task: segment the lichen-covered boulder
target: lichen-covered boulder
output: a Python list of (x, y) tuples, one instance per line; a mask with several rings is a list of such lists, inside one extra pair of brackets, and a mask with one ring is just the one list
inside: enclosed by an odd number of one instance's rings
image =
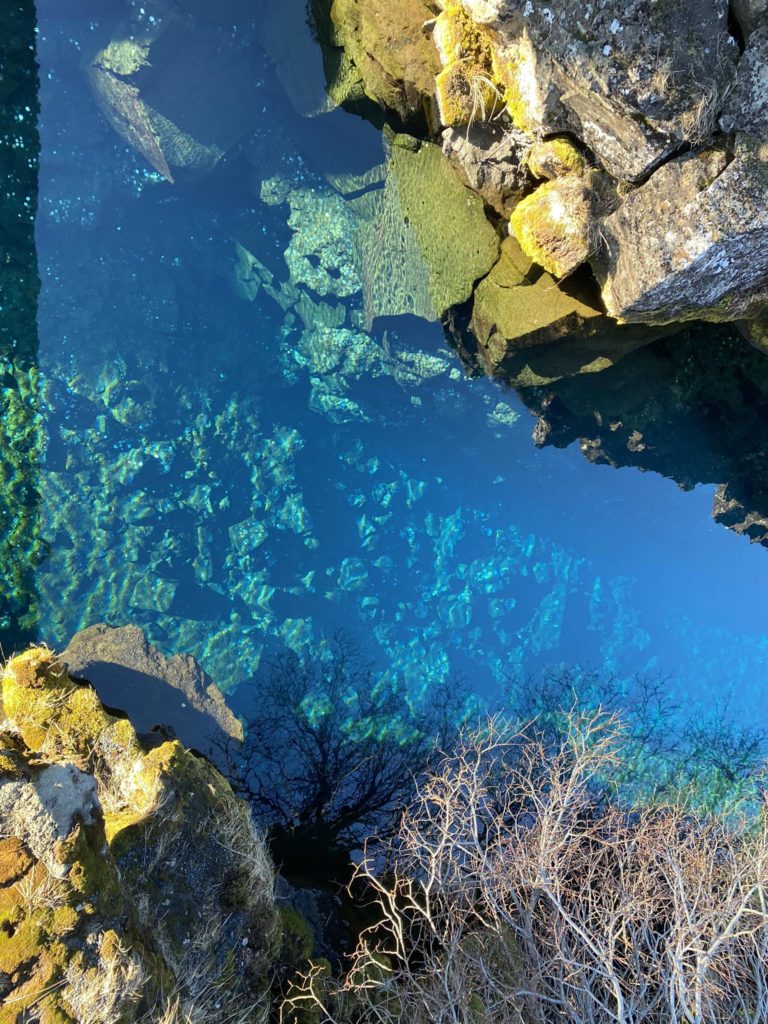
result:
[(698, 143), (709, 138), (732, 78), (739, 48), (728, 33), (728, 0), (596, 0), (586, 8), (580, 0), (553, 0), (547, 4), (512, 0), (463, 0), (473, 18), (495, 30), (494, 51), (507, 68), (512, 114), (521, 127), (551, 131), (552, 91), (573, 133), (594, 152), (606, 170), (619, 179), (637, 183), (682, 142)]
[(194, 1008), (205, 1007), (207, 1022), (223, 1024), (258, 1004), (266, 991), (269, 968), (279, 942), (272, 871), (261, 839), (253, 831), (248, 811), (213, 767), (174, 741), (143, 749), (130, 722), (105, 711), (92, 688), (75, 683), (51, 651), (38, 647), (10, 660), (3, 671), (0, 725), (0, 1024), (90, 1024), (161, 1019), (175, 1011), (182, 1020)]
[(605, 247), (595, 264), (608, 314), (622, 321), (662, 324), (691, 319), (726, 321), (748, 316), (751, 309), (765, 301), (768, 270), (768, 146), (740, 146), (730, 164), (724, 152), (713, 150), (680, 158), (659, 169), (645, 185), (631, 193), (617, 211), (601, 221), (601, 234)]
[(744, 133), (757, 139), (768, 142), (768, 25), (754, 32), (738, 65), (736, 81), (720, 116), (720, 128), (727, 133)]
[(442, 134), (442, 149), (456, 170), (463, 183), (480, 195), (487, 204), (503, 215), (508, 215), (515, 202), (521, 198), (529, 181), (524, 159), (527, 147), (520, 134), (498, 124), (482, 123), (463, 128), (446, 128)]
[(561, 278), (567, 276), (588, 259), (593, 247), (595, 232), (594, 204), (592, 191), (586, 182), (575, 174), (556, 178), (541, 185), (517, 205), (511, 215), (510, 228), (528, 257), (555, 277)]
[(485, 372), (521, 387), (545, 385), (564, 378), (603, 371), (634, 350), (654, 340), (660, 332), (652, 328), (619, 326), (604, 315), (594, 288), (581, 279), (558, 282), (535, 267), (512, 236), (504, 240), (499, 261), (475, 291), (470, 329), (476, 340), (476, 360)]
[(534, 178), (550, 180), (568, 175), (582, 175), (586, 173), (588, 165), (583, 153), (569, 139), (562, 137), (554, 137), (545, 139), (536, 139), (527, 154), (527, 165)]

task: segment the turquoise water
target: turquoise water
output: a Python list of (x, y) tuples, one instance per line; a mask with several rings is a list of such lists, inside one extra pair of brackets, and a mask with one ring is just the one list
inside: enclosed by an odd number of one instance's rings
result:
[(662, 673), (687, 703), (728, 696), (752, 714), (766, 711), (763, 680), (768, 553), (710, 522), (711, 486), (686, 493), (655, 475), (588, 465), (577, 450), (535, 450), (530, 437), (534, 422), (515, 394), (487, 380), (468, 380), (437, 323), (412, 315), (367, 318), (367, 298), (377, 287), (359, 254), (374, 242), (376, 190), (386, 174), (387, 146), (374, 126), (341, 111), (325, 112), (311, 39), (286, 54), (282, 29), (297, 32), (295, 14), (277, 4), (256, 28), (242, 22), (229, 34), (244, 71), (242, 90), (226, 101), (249, 115), (243, 139), (207, 175), (168, 182), (118, 137), (101, 116), (84, 72), (85, 56), (111, 31), (122, 4), (38, 3), (41, 153), (35, 243), (41, 281), (34, 366), (9, 369), (4, 386), (16, 412), (6, 431), (22, 453), (14, 463), (14, 479), (34, 480), (35, 498), (24, 521), (25, 554), (7, 580), (6, 648), (31, 635), (62, 647), (75, 631), (96, 622), (138, 622), (163, 650), (191, 652), (226, 691), (248, 684), (265, 656), (287, 648), (313, 658), (338, 628), (348, 629), (384, 672), (405, 677), (414, 696), (428, 694), (430, 683), (459, 671), (479, 692), (550, 665), (575, 664), (621, 674)]

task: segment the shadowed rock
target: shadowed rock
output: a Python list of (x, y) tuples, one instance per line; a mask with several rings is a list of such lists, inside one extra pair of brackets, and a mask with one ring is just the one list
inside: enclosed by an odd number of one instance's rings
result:
[(139, 732), (148, 732), (156, 726), (169, 727), (184, 745), (200, 751), (216, 764), (220, 762), (219, 746), (229, 738), (242, 739), (243, 727), (227, 706), (219, 689), (191, 656), (180, 654), (168, 658), (148, 642), (142, 630), (134, 625), (115, 628), (100, 623), (77, 633), (61, 657), (62, 662), (74, 678), (89, 681), (105, 705), (124, 709)]
[(558, 382), (550, 388), (523, 389), (519, 394), (539, 418), (533, 437), (538, 446), (566, 447), (577, 441), (585, 458), (594, 463), (651, 470), (676, 481), (686, 491), (701, 483), (718, 485), (712, 513), (716, 521), (768, 547), (768, 362), (764, 355), (744, 344), (732, 328), (714, 326), (687, 330), (677, 337), (650, 344), (632, 353), (603, 373)]

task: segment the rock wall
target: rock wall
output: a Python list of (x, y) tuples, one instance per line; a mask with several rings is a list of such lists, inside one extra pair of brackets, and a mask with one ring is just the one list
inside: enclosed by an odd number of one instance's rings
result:
[(185, 1020), (192, 1010), (210, 1023), (261, 1018), (271, 965), (281, 941), (273, 896), (273, 872), (261, 838), (253, 831), (249, 811), (210, 764), (172, 740), (142, 746), (129, 720), (105, 711), (94, 690), (73, 680), (49, 649), (34, 648), (12, 659), (3, 669), (0, 732), (0, 1023), (99, 1024)]

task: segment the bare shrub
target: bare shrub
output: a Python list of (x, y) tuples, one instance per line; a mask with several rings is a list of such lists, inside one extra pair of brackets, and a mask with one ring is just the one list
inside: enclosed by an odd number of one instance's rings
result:
[(565, 714), (558, 748), (533, 725), (518, 729), (497, 718), (469, 736), (424, 779), (395, 836), (383, 849), (371, 849), (358, 870), (358, 880), (372, 892), (382, 912), (379, 924), (363, 933), (344, 983), (336, 989), (314, 968), (282, 1009), (285, 1021), (310, 1003), (321, 1020), (426, 1024), (710, 1024), (721, 1022), (760, 1024), (768, 1019), (768, 821), (764, 812), (751, 819), (696, 818), (675, 804), (627, 812), (603, 799), (598, 781), (622, 770), (622, 749), (626, 736), (618, 718), (600, 711)]

